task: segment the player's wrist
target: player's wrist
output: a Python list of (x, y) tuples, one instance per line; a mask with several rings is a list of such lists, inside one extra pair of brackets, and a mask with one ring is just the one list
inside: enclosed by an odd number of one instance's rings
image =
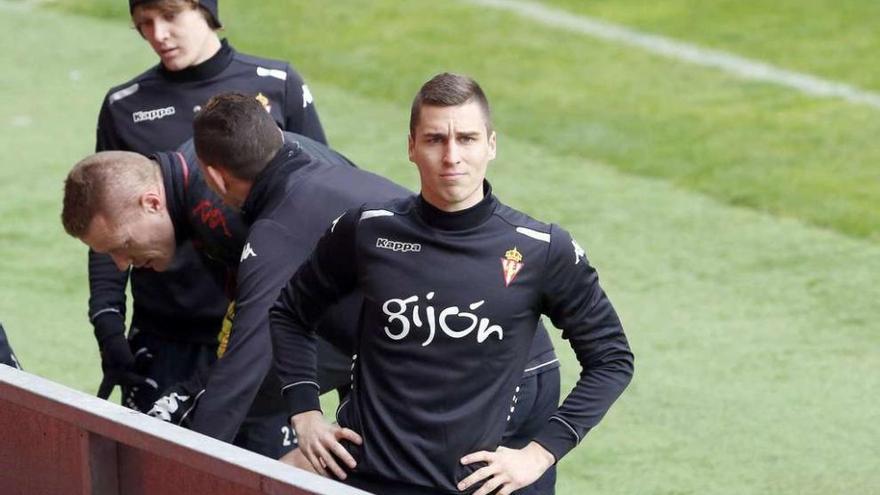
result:
[(125, 321), (121, 314), (114, 312), (105, 312), (93, 320), (94, 334), (99, 346), (103, 347), (107, 341), (120, 338), (125, 339)]
[(311, 381), (296, 384), (282, 390), (282, 396), (287, 406), (290, 417), (304, 412), (313, 411), (321, 412), (319, 393), (319, 389), (316, 383)]
[(540, 444), (534, 441), (532, 441), (523, 448), (522, 450), (527, 452), (537, 465), (543, 468), (543, 470), (549, 469), (556, 461), (554, 455)]
[(291, 416), (291, 423), (295, 430), (299, 431), (301, 429), (306, 425), (311, 423), (317, 420), (324, 421), (322, 410), (308, 410), (295, 414)]

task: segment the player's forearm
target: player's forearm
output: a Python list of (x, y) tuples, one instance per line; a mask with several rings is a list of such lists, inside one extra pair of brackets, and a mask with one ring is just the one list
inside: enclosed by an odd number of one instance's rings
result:
[(110, 332), (124, 332), (125, 322), (125, 289), (128, 277), (128, 271), (120, 272), (109, 256), (90, 251), (88, 264), (90, 295), (89, 304), (89, 318), (96, 330), (96, 337), (100, 340)]
[(282, 394), (290, 414), (296, 414), (306, 411), (320, 409), (318, 396), (320, 389), (317, 380), (317, 342), (316, 335), (304, 321), (294, 307), (294, 297), (287, 292), (293, 289), (287, 288), (270, 311), (270, 325), (274, 350), (274, 360), (282, 385)]
[(535, 439), (539, 443), (554, 455), (558, 460), (579, 443), (593, 427), (597, 425), (630, 382), (634, 368), (633, 356), (621, 328), (620, 333), (602, 342), (595, 342), (573, 338), (571, 342), (582, 368), (581, 377), (558, 409)]
[(252, 406), (263, 382), (271, 367), (272, 346), (268, 334), (268, 328), (258, 329), (259, 325), (269, 325), (265, 318), (256, 323), (248, 321), (248, 314), (239, 310), (236, 315), (236, 321), (230, 333), (231, 337), (224, 353), (210, 368), (202, 395), (191, 424), (193, 430), (227, 442), (232, 441)]

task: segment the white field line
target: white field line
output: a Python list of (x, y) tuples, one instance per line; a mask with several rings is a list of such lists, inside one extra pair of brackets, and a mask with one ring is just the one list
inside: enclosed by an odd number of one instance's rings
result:
[(787, 70), (764, 63), (717, 50), (704, 48), (662, 36), (644, 33), (618, 25), (524, 0), (466, 0), (470, 3), (500, 10), (505, 10), (544, 24), (608, 41), (641, 49), (645, 51), (677, 60), (717, 69), (745, 79), (771, 83), (797, 90), (812, 96), (839, 98), (855, 104), (865, 105), (880, 109), (880, 94), (842, 83), (827, 80), (807, 74)]

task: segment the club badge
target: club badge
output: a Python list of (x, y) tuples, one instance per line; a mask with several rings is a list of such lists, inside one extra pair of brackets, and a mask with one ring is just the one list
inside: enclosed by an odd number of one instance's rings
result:
[(509, 286), (512, 282), (523, 266), (523, 256), (515, 247), (514, 248), (506, 252), (504, 258), (501, 258), (502, 270), (504, 278), (505, 286)]
[(260, 92), (255, 97), (256, 100), (263, 105), (267, 112), (271, 113), (271, 105), (269, 99), (264, 95)]

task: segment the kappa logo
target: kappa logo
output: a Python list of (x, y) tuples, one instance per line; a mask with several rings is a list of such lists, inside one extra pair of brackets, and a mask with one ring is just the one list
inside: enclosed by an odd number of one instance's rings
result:
[(501, 258), (502, 269), (505, 285), (507, 287), (511, 284), (524, 265), (522, 254), (514, 247), (513, 249), (506, 251), (504, 258)]
[(314, 101), (313, 95), (311, 94), (310, 90), (306, 84), (302, 84), (302, 90), (303, 108), (305, 108)]
[(330, 232), (333, 233), (339, 221), (345, 214), (345, 212), (331, 222)]
[(396, 252), (421, 252), (421, 244), (396, 241), (383, 238), (377, 238), (376, 247), (390, 250)]
[(137, 123), (145, 121), (151, 121), (161, 119), (176, 114), (175, 106), (170, 106), (168, 107), (135, 112), (132, 115), (134, 123)]
[(257, 255), (251, 246), (249, 242), (244, 246), (240, 260), (240, 263), (244, 261), (250, 257), (257, 257)]
[(572, 244), (574, 249), (575, 259), (575, 263), (576, 265), (580, 262), (581, 258), (585, 258), (585, 251), (576, 241), (572, 239)]

